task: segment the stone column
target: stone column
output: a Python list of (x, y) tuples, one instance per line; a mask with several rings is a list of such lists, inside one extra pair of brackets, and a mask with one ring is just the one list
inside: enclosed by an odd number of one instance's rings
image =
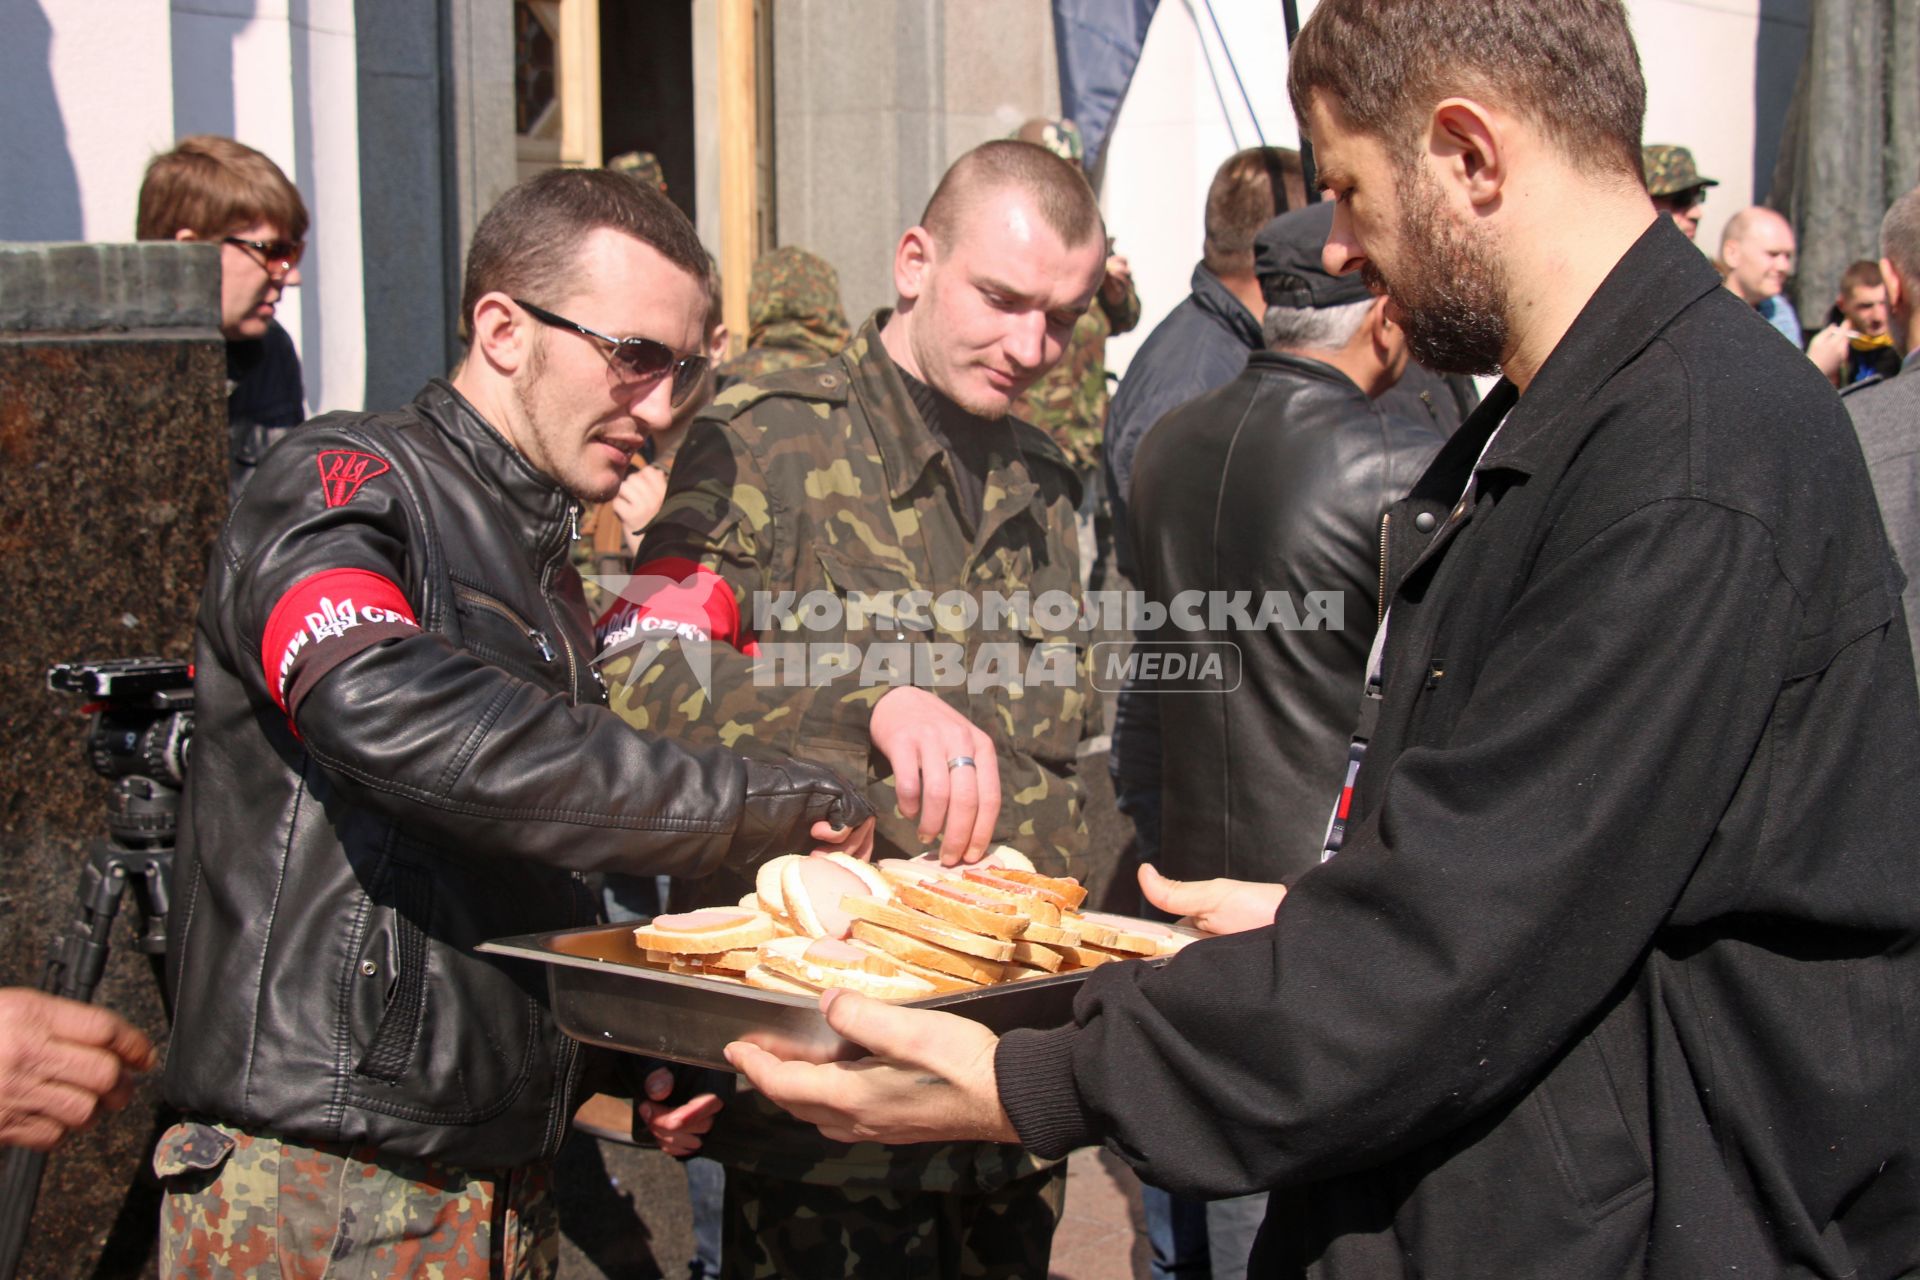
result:
[[(0, 586), (0, 970), (0, 985), (38, 985), (48, 941), (75, 918), (86, 844), (105, 835), (108, 784), (86, 764), (79, 698), (46, 690), (46, 669), (68, 660), (147, 655), (190, 658), (193, 621), (212, 543), (226, 507), (225, 347), (218, 332), (220, 269), (216, 247), (158, 242), (137, 244), (0, 244)], [(155, 1235), (157, 1200), (150, 1185), (129, 1195), (148, 1155), (158, 1089), (150, 1076), (133, 1106), (66, 1144), (49, 1161), (21, 1277), (92, 1275), (137, 1273)], [(111, 962), (95, 997), (165, 1043), (164, 1018), (148, 959), (132, 950), (128, 910), (113, 934)]]
[(1047, 0), (928, 0), (925, 4), (897, 5), (891, 0), (782, 0), (773, 6), (777, 244), (806, 247), (831, 262), (839, 273), (846, 312), (857, 327), (871, 309), (893, 302), (892, 253), (901, 233), (917, 220), (941, 175), (954, 159), (981, 142), (1006, 136), (1029, 117), (1056, 114), (1059, 97)]

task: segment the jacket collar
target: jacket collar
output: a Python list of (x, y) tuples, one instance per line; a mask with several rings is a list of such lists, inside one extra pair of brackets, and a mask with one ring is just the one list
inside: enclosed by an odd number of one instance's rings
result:
[(1656, 218), (1612, 269), (1545, 362), (1524, 396), (1503, 377), (1456, 436), (1467, 436), (1476, 451), (1498, 426), (1500, 435), (1481, 460), (1479, 470), (1503, 469), (1531, 475), (1547, 461), (1553, 422), (1586, 401), (1641, 352), (1686, 309), (1722, 286), (1717, 272), (1669, 218)]
[(555, 481), (536, 470), (478, 410), (442, 378), (431, 379), (415, 399), (415, 406), (443, 428), (483, 490), (493, 495), (512, 517), (519, 519), (536, 545), (551, 536), (556, 522), (564, 528), (575, 509), (574, 499)]
[(1261, 348), (1248, 356), (1247, 371), (1265, 374), (1284, 374), (1301, 377), (1327, 384), (1360, 399), (1366, 399), (1364, 392), (1340, 369), (1310, 357)]
[(1192, 300), (1198, 309), (1213, 316), (1251, 351), (1264, 348), (1260, 319), (1252, 314), (1215, 274), (1202, 262), (1195, 265), (1190, 284)]
[[(947, 452), (925, 422), (899, 370), (880, 339), (880, 331), (891, 315), (890, 309), (880, 309), (867, 320), (843, 354), (850, 390), (871, 423), (885, 423), (885, 427), (871, 432), (886, 471), (889, 496), (897, 502), (918, 484), (926, 469)], [(1037, 490), (1027, 460), (1009, 423), (999, 422), (990, 446), (986, 485), (987, 525), (995, 523), (994, 512), (1005, 503), (1009, 512), (1025, 505)], [(957, 465), (949, 458), (945, 466)]]

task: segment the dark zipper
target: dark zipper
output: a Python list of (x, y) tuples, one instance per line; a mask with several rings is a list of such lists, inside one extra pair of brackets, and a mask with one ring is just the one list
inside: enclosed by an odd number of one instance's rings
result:
[(1388, 536), (1390, 517), (1390, 512), (1383, 515), (1380, 526), (1379, 553), (1379, 571), (1376, 619), (1376, 629), (1383, 622), (1386, 609), (1386, 587), (1388, 568)]
[(568, 505), (569, 528), (573, 535), (571, 539), (564, 540), (543, 568), (540, 580), (540, 595), (555, 624), (555, 631), (558, 636), (567, 661), (570, 702), (578, 706), (580, 694), (574, 650), (550, 591), (551, 580), (554, 570), (578, 539), (578, 505), (570, 501)]
[[(551, 643), (544, 633), (530, 624), (511, 607), (493, 597), (461, 584), (455, 584), (455, 594), (457, 599), (505, 618), (519, 628), (538, 649), (543, 661), (552, 662), (556, 656)], [(571, 675), (571, 655), (569, 655), (569, 669)]]

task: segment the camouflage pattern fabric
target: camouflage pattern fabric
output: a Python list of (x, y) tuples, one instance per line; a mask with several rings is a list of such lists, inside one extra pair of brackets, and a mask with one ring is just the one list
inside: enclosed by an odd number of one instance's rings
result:
[(811, 366), (831, 358), (844, 348), (852, 334), (840, 298), (837, 272), (828, 262), (803, 249), (786, 245), (763, 255), (753, 265), (749, 289), (749, 330), (745, 352), (722, 365), (717, 373), (723, 384), (735, 380), (748, 380), (783, 370)]
[(1061, 361), (1023, 394), (1014, 412), (1046, 431), (1082, 476), (1098, 469), (1109, 396), (1104, 350), (1107, 337), (1132, 330), (1139, 322), (1142, 304), (1130, 279), (1123, 300), (1111, 303), (1103, 293), (1077, 322)]
[(1690, 150), (1680, 146), (1656, 144), (1642, 147), (1642, 163), (1649, 194), (1653, 196), (1670, 196), (1698, 187), (1718, 186), (1718, 181), (1700, 176)]
[(790, 1277), (885, 1277), (892, 1280), (1033, 1280), (1047, 1276), (1053, 1233), (1063, 1210), (1067, 1170), (1063, 1165), (1021, 1183), (987, 1194), (944, 1194), (834, 1189), (729, 1172), (723, 1222), (722, 1271), (723, 1280), (783, 1280)]
[(668, 192), (668, 185), (661, 165), (656, 155), (647, 151), (633, 151), (620, 154), (608, 160), (604, 167), (609, 170), (627, 174), (646, 184), (653, 186), (664, 194)]
[(559, 1226), (546, 1166), (483, 1173), (341, 1145), (305, 1146), (216, 1124), (183, 1121), (163, 1133), (152, 1162), (164, 1190), (160, 1228), (160, 1276), (165, 1280), (350, 1276), (378, 1280), (431, 1276), (435, 1280), (552, 1280), (557, 1275)]
[[(678, 639), (640, 670), (629, 657), (614, 657), (603, 668), (614, 710), (640, 729), (753, 754), (812, 758), (865, 783), (879, 820), (879, 857), (920, 853), (916, 824), (898, 813), (891, 774), (867, 746), (871, 706), (896, 682), (926, 686), (995, 740), (1005, 798), (994, 839), (1021, 849), (1049, 875), (1082, 875), (1087, 835), (1076, 752), (1094, 717), (1088, 633), (1081, 630), (1073, 480), (1056, 448), (1032, 426), (1010, 418), (993, 425), (981, 527), (971, 540), (956, 512), (945, 453), (928, 430), (877, 334), (885, 312), (870, 320), (846, 352), (823, 366), (771, 375), (724, 390), (695, 422), (676, 459), (667, 496), (635, 559), (640, 569), (664, 559), (688, 560), (724, 580), (746, 630), (758, 633), (765, 656), (754, 661), (727, 644), (697, 646), (712, 670), (710, 698)], [(983, 616), (987, 599), (1065, 602), (1065, 611), (1032, 610), (1024, 617)], [(982, 603), (981, 617), (923, 605), (941, 597)], [(809, 599), (835, 606), (820, 617), (800, 606)], [(851, 666), (832, 662), (851, 645)]]
[[(603, 666), (612, 709), (635, 726), (695, 744), (720, 743), (745, 755), (807, 757), (862, 781), (879, 817), (876, 857), (919, 853), (916, 825), (898, 812), (892, 773), (868, 744), (871, 707), (892, 683), (870, 683), (868, 661), (883, 655), (994, 739), (1005, 798), (994, 838), (1023, 850), (1044, 873), (1084, 875), (1088, 840), (1076, 748), (1092, 730), (1090, 649), (1076, 618), (1080, 597), (1072, 476), (1052, 442), (1028, 424), (1004, 419), (989, 447), (983, 518), (970, 540), (955, 509), (945, 452), (930, 433), (879, 337), (884, 311), (868, 322), (841, 357), (810, 369), (775, 374), (724, 390), (694, 425), (676, 460), (669, 492), (639, 551), (639, 572), (666, 558), (690, 561), (725, 581), (745, 627), (757, 633), (762, 657), (749, 658), (730, 645), (656, 636), (635, 655), (613, 657)], [(903, 1148), (832, 1143), (748, 1093), (723, 1110), (703, 1151), (731, 1168), (828, 1185), (986, 1194), (1046, 1167), (1018, 1147), (974, 1144)], [(1048, 621), (1035, 609), (1017, 626), (911, 607), (912, 593), (1065, 599), (1069, 616)], [(996, 658), (1011, 658), (1012, 679), (976, 689), (922, 678), (942, 652), (967, 673)], [(675, 889), (676, 906), (730, 903), (752, 888), (750, 882), (718, 876)], [(796, 607), (755, 627), (756, 600), (789, 594)], [(795, 647), (818, 678), (795, 686), (788, 656)], [(811, 595), (843, 606), (820, 618), (797, 606)], [(710, 662), (710, 694), (700, 686), (699, 661)]]

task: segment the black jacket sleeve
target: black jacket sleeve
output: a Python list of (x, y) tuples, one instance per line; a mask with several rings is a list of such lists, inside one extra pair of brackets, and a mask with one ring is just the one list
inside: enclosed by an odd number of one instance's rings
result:
[(689, 875), (707, 872), (728, 856), (765, 852), (765, 843), (797, 836), (840, 797), (828, 774), (802, 780), (820, 785), (820, 804), (796, 792), (792, 778), (764, 780), (768, 812), (745, 816), (750, 767), (723, 749), (696, 750), (632, 729), (598, 704), (577, 706), (453, 644), (420, 610), (445, 607), (429, 600), (421, 510), (400, 470), (372, 471), (350, 495), (318, 483), (312, 459), (322, 449), (373, 452), (351, 429), (314, 425), (298, 450), (280, 449), (263, 465), (235, 508), (216, 554), (225, 557), (222, 642), (265, 715), (286, 715), (304, 748), (353, 804), (447, 847), (487, 849), (574, 869)]
[(1091, 976), (1068, 1029), (1008, 1034), (997, 1051), (1001, 1097), (1025, 1143), (1046, 1156), (1101, 1138), (1158, 1186), (1209, 1197), (1297, 1185), (1378, 1164), (1460, 1128), (1520, 1093), (1626, 981), (1688, 883), (1759, 741), (1803, 608), (1777, 568), (1770, 536), (1753, 518), (1699, 499), (1657, 501), (1619, 520), (1540, 573), (1516, 601), (1445, 745), (1412, 746), (1392, 762), (1379, 805), (1350, 832), (1345, 851), (1297, 880), (1270, 928), (1195, 943), (1164, 968), (1112, 965)]

